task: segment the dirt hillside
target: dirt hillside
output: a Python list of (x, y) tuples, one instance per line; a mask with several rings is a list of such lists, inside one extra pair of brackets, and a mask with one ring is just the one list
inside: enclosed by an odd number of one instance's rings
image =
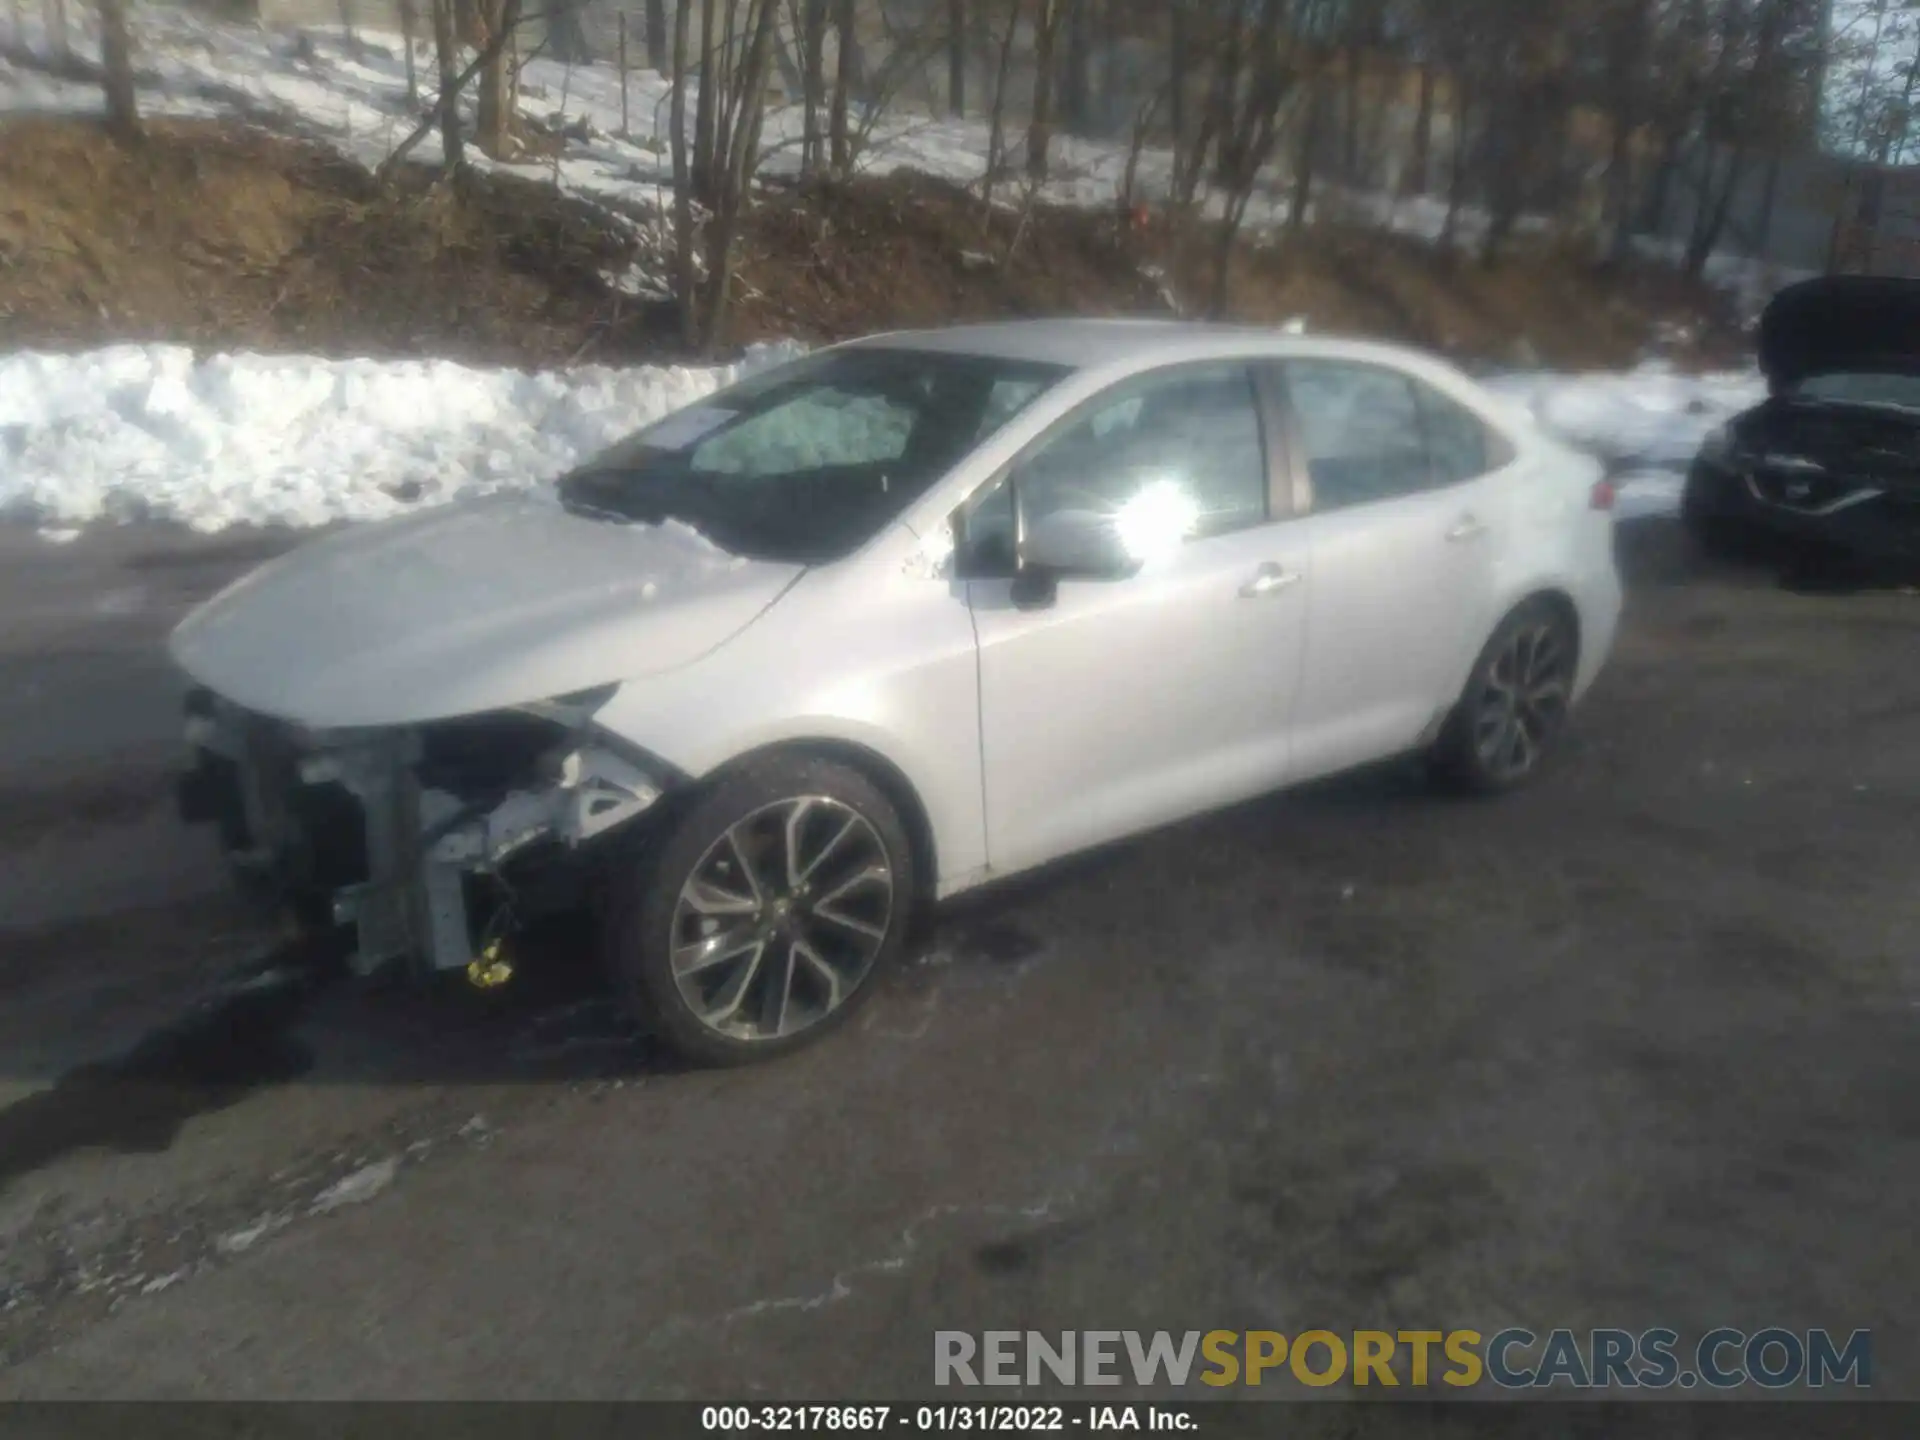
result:
[[(659, 358), (674, 354), (673, 324), (662, 306), (619, 293), (604, 277), (626, 270), (638, 244), (632, 229), (536, 180), (470, 175), (458, 186), (431, 187), (424, 169), (384, 192), (360, 169), (315, 146), (231, 124), (159, 123), (140, 151), (119, 150), (89, 121), (45, 117), (0, 121), (0, 346), (72, 347), (129, 339), (328, 354), (431, 355), (530, 366)], [(821, 341), (881, 329), (983, 317), (1064, 313), (1168, 313), (1168, 295), (1204, 296), (1205, 284), (1156, 224), (1060, 208), (983, 219), (978, 198), (951, 184), (903, 173), (832, 188), (770, 190), (751, 215), (738, 268), (735, 341), (781, 335)], [(1586, 263), (1542, 249), (1487, 269), (1401, 237), (1325, 224), (1267, 248), (1243, 243), (1235, 261), (1231, 303), (1236, 316), (1414, 342), (1464, 358), (1575, 366), (1628, 364), (1657, 339), (1676, 360), (1714, 360), (1738, 353), (1739, 340), (1716, 298), (1654, 270), (1603, 278)]]

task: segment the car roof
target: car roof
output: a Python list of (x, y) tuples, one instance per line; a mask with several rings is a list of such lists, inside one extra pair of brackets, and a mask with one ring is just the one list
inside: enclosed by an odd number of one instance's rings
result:
[(1399, 347), (1373, 343), (1308, 336), (1271, 327), (1151, 318), (1062, 318), (961, 325), (947, 328), (884, 333), (853, 342), (854, 347), (918, 350), (1052, 364), (1082, 370), (1149, 365), (1155, 361), (1202, 358), (1211, 353), (1236, 354), (1256, 353), (1434, 363), (1435, 357)]

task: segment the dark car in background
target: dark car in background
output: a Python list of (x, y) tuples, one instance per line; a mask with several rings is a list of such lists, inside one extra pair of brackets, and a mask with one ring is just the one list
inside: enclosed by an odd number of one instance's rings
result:
[(1685, 525), (1704, 547), (1719, 553), (1739, 551), (1765, 535), (1785, 539), (1795, 550), (1841, 555), (1865, 562), (1920, 563), (1920, 281), (1887, 277), (1833, 276), (1802, 282), (1779, 291), (1761, 318), (1757, 356), (1771, 393), (1765, 402), (1733, 418), (1706, 439), (1688, 474), (1681, 511)]

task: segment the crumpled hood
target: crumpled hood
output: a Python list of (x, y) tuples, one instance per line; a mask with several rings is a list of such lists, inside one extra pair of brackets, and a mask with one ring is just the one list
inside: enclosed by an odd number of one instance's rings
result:
[(1761, 318), (1757, 347), (1759, 364), (1776, 394), (1815, 374), (1855, 371), (1903, 371), (1920, 369), (1920, 280), (1880, 276), (1841, 275), (1812, 279), (1785, 287), (1772, 298)]
[(198, 608), (174, 631), (169, 649), (191, 678), (240, 706), (316, 728), (417, 723), (553, 697), (615, 681), (643, 678), (687, 664), (731, 638), (792, 585), (802, 567), (733, 557), (683, 525), (618, 524), (572, 514), (546, 492), (468, 502), (327, 537), (262, 566)]

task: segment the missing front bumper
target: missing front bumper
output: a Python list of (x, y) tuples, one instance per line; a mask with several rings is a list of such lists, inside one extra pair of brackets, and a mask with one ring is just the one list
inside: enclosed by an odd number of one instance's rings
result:
[(264, 878), (293, 905), (352, 931), (351, 965), (363, 975), (401, 961), (437, 970), (464, 969), (476, 958), (501, 912), (505, 867), (524, 850), (543, 843), (569, 853), (629, 823), (656, 804), (663, 787), (646, 769), (580, 731), (571, 732), (518, 787), (479, 801), (421, 784), (422, 731), (414, 729), (312, 735), (220, 705), (210, 712), (189, 710), (189, 736), (197, 764), (180, 783), (182, 818), (217, 824), (230, 858), (243, 877)]

